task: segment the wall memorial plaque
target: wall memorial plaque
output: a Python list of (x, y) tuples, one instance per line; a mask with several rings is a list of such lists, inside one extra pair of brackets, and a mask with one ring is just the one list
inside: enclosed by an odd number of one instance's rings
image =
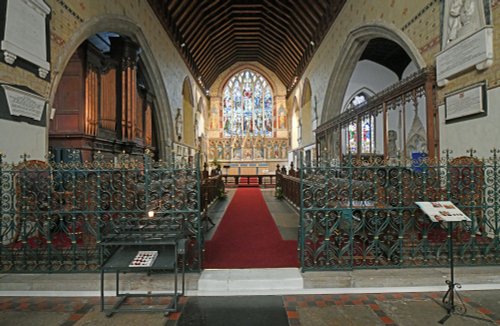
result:
[(436, 67), (437, 73), (436, 77), (438, 86), (445, 86), (448, 82), (448, 78), (453, 77), (461, 72), (473, 67), (479, 70), (483, 70), (491, 66), (493, 62), (493, 27), (484, 27), (479, 31), (447, 48), (436, 56)]
[(468, 116), (482, 116), (486, 115), (486, 82), (476, 84), (445, 95), (445, 116), (446, 122), (450, 122), (452, 120), (464, 118)]
[(42, 0), (7, 0), (3, 8), (2, 17), (4, 20), (3, 33), (3, 38), (0, 43), (0, 49), (3, 53), (3, 59), (7, 64), (14, 65), (19, 57), (37, 67), (37, 75), (41, 78), (45, 78), (50, 71), (49, 54), (48, 29), (47, 31), (49, 15), (51, 11), (50, 7)]
[(436, 65), (437, 83), (440, 87), (447, 85), (448, 79), (474, 67), (478, 70), (484, 70), (491, 66), (493, 61), (493, 27), (491, 17), (491, 0), (444, 0), (442, 3), (442, 22), (441, 29), (442, 51), (437, 54), (436, 59)]
[(0, 85), (4, 88), (5, 95), (11, 116), (21, 116), (30, 118), (37, 121), (41, 121), (46, 105), (45, 99), (37, 95), (17, 88), (9, 85)]

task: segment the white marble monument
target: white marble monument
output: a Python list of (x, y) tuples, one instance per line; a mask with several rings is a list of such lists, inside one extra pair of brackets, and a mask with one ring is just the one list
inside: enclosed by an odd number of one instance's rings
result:
[(13, 65), (19, 57), (33, 64), (38, 67), (38, 77), (45, 78), (50, 70), (50, 65), (47, 54), (47, 39), (46, 20), (51, 11), (50, 7), (42, 0), (7, 0), (5, 17), (4, 36), (0, 43), (0, 49), (3, 53), (4, 61), (9, 64)]
[(438, 86), (446, 86), (449, 79), (463, 72), (472, 68), (479, 70), (484, 70), (491, 66), (493, 62), (493, 26), (486, 25), (485, 9), (485, 0), (445, 0), (443, 19), (442, 42), (442, 51), (437, 54), (436, 59), (437, 80)]

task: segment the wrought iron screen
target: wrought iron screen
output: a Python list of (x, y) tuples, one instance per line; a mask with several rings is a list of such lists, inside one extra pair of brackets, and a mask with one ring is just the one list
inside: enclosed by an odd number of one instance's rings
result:
[(335, 164), (324, 164), (320, 166), (302, 166), (301, 171), (300, 189), (301, 221), (299, 238), (301, 267), (305, 270), (332, 270), (362, 268), (378, 268), (447, 266), (449, 250), (446, 225), (431, 222), (414, 203), (418, 201), (451, 201), (471, 218), (471, 222), (456, 223), (453, 236), (456, 263), (462, 265), (487, 265), (500, 263), (500, 245), (499, 241), (500, 225), (499, 215), (500, 203), (500, 171), (497, 150), (493, 150), (492, 158), (479, 160), (470, 155), (452, 159), (447, 151), (446, 157), (439, 161), (429, 160), (413, 161), (412, 165), (389, 165), (383, 160), (356, 160), (352, 158)]
[(159, 221), (182, 222), (185, 235), (188, 239), (186, 264), (189, 269), (198, 270), (201, 265), (202, 234), (200, 227), (200, 172), (198, 166), (173, 166), (160, 161), (153, 161), (148, 154), (138, 160), (122, 154), (116, 161), (108, 162), (99, 158), (91, 163), (50, 164), (40, 161), (25, 161), (19, 164), (0, 164), (0, 217), (0, 272), (47, 272), (94, 271), (99, 269), (99, 243), (105, 233), (117, 231), (115, 225), (123, 226), (123, 222), (144, 219), (155, 219)]

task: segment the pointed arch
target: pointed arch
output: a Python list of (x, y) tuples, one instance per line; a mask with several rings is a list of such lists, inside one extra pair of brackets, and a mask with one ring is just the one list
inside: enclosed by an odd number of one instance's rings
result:
[(145, 35), (140, 27), (136, 22), (127, 17), (119, 15), (106, 14), (92, 17), (84, 22), (79, 26), (78, 33), (74, 33), (70, 39), (65, 43), (60, 53), (54, 61), (51, 73), (53, 81), (51, 84), (49, 99), (51, 108), (53, 105), (58, 87), (65, 69), (69, 62), (73, 54), (82, 43), (91, 36), (101, 32), (107, 32), (112, 31), (124, 36), (128, 36), (138, 44), (142, 50), (141, 57), (144, 65), (147, 71), (146, 78), (148, 83), (152, 88), (155, 96), (153, 100), (155, 105), (154, 120), (155, 128), (158, 138), (158, 153), (160, 157), (165, 158), (170, 154), (170, 146), (171, 142), (174, 137), (173, 123), (167, 91), (163, 78), (160, 73), (160, 69), (150, 46)]
[(205, 121), (204, 104), (201, 97), (199, 97), (197, 102), (196, 111), (194, 114), (194, 118), (195, 142), (196, 147), (199, 148), (202, 144), (203, 139), (202, 139), (205, 132)]
[(193, 127), (195, 122), (194, 119), (194, 104), (193, 91), (191, 83), (189, 77), (185, 77), (182, 88), (182, 99), (183, 123), (183, 133), (182, 142), (188, 145), (195, 146), (195, 132)]
[(367, 95), (367, 98), (372, 96), (375, 95), (375, 92), (369, 88), (367, 87), (361, 87), (352, 93), (346, 102), (346, 103), (342, 109), (341, 113), (342, 112), (348, 109), (350, 104), (352, 103), (355, 97), (361, 95), (359, 94), (363, 94)]
[(210, 93), (214, 95), (220, 96), (222, 93), (224, 88), (227, 83), (234, 75), (240, 71), (247, 69), (251, 70), (263, 76), (269, 83), (271, 87), (272, 91), (275, 96), (286, 96), (286, 90), (285, 86), (281, 83), (276, 75), (271, 71), (265, 67), (259, 64), (247, 63), (240, 63), (232, 66), (222, 73), (220, 78), (217, 79), (213, 84), (210, 89)]
[(294, 149), (300, 146), (302, 133), (301, 129), (300, 110), (299, 100), (295, 97), (294, 96), (292, 107), (291, 114), (289, 114), (290, 118), (290, 124), (289, 124), (291, 132), (291, 148)]
[(339, 114), (342, 108), (342, 103), (349, 81), (351, 75), (355, 68), (369, 41), (375, 38), (385, 38), (390, 40), (402, 47), (419, 70), (427, 66), (418, 49), (413, 43), (410, 38), (394, 25), (386, 22), (374, 22), (359, 27), (350, 32), (341, 50), (339, 51), (340, 55), (336, 62), (330, 78), (325, 96), (321, 117), (321, 123), (328, 121)]
[(302, 93), (301, 110), (302, 132), (302, 142), (304, 145), (308, 145), (312, 143), (314, 138), (312, 129), (313, 125), (312, 104), (312, 94), (310, 82), (308, 78), (305, 78)]

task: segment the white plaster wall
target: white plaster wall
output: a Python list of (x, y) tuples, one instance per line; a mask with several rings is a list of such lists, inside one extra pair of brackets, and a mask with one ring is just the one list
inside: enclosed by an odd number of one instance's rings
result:
[(3, 162), (16, 163), (22, 161), (21, 155), (25, 154), (29, 154), (29, 160), (38, 160), (45, 161), (46, 149), (46, 144), (45, 127), (35, 126), (22, 122), (17, 122), (0, 119), (0, 128), (2, 137), (2, 141), (0, 143), (0, 151), (7, 156), (3, 158)]
[(397, 75), (389, 69), (372, 61), (367, 60), (363, 60), (358, 62), (355, 69), (352, 74), (346, 91), (344, 96), (342, 108), (345, 108), (348, 100), (356, 93), (363, 88), (367, 88), (375, 94), (379, 92), (398, 81)]
[(487, 116), (479, 117), (447, 124), (445, 122), (445, 109), (444, 105), (439, 107), (440, 130), (440, 148), (442, 151), (446, 149), (451, 149), (454, 157), (466, 155), (470, 155), (465, 151), (473, 147), (476, 151), (475, 156), (480, 158), (484, 157), (486, 158), (492, 155), (490, 151), (494, 148), (500, 148), (500, 129), (499, 125), (500, 119), (500, 111), (497, 109), (500, 102), (500, 88), (495, 88), (487, 91)]
[(403, 72), (401, 80), (402, 79), (403, 79), (416, 72), (417, 72), (418, 69), (414, 62), (410, 62)]

